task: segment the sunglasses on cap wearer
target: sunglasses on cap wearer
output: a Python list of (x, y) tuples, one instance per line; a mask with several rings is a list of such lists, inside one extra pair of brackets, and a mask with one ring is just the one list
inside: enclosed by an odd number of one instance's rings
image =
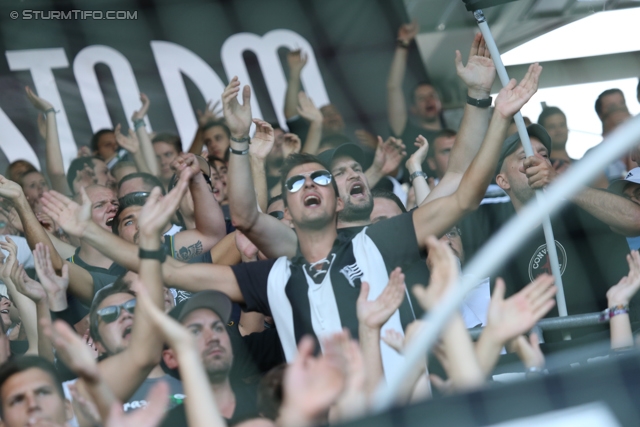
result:
[(279, 220), (282, 220), (284, 217), (284, 212), (282, 211), (273, 211), (267, 214)]
[(127, 311), (131, 314), (134, 314), (134, 310), (136, 305), (136, 299), (134, 298), (120, 305), (108, 306), (97, 311), (98, 318), (103, 320), (106, 324), (116, 321), (119, 317), (123, 309)]
[(119, 199), (118, 200), (119, 206), (143, 206), (150, 193), (151, 192), (138, 191), (140, 192), (135, 192), (129, 193)]
[(332, 176), (330, 172), (326, 170), (319, 170), (307, 173), (293, 176), (286, 180), (285, 185), (287, 189), (290, 193), (294, 193), (300, 190), (303, 186), (306, 180), (306, 177), (309, 176), (314, 183), (323, 186), (328, 186), (332, 180)]

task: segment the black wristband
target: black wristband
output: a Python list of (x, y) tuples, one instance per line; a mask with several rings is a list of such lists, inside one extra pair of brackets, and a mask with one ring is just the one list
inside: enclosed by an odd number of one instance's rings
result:
[(401, 39), (397, 39), (396, 42), (397, 46), (401, 47), (405, 49), (408, 49), (410, 45), (410, 42), (405, 41)]
[(166, 258), (166, 254), (165, 250), (162, 246), (159, 250), (147, 250), (140, 248), (139, 251), (139, 257), (142, 261), (142, 259), (151, 259), (156, 260), (163, 264)]
[(240, 143), (249, 142), (250, 144), (250, 137), (248, 136), (240, 138), (236, 138), (232, 136), (230, 138), (231, 142), (232, 141)]
[(248, 148), (244, 150), (238, 150), (234, 149), (231, 147), (229, 147), (229, 149), (230, 153), (238, 155), (245, 155), (249, 153), (249, 148)]
[(490, 96), (489, 98), (483, 99), (476, 99), (469, 96), (467, 96), (467, 103), (470, 105), (480, 108), (487, 108), (491, 106), (492, 102), (492, 97)]

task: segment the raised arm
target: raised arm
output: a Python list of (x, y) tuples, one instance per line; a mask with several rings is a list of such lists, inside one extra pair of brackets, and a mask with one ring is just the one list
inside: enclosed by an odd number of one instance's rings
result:
[(50, 178), (53, 189), (64, 194), (71, 194), (66, 177), (57, 128), (56, 116), (56, 112), (52, 105), (47, 101), (39, 97), (28, 86), (25, 88), (28, 99), (38, 111), (44, 114), (46, 118), (45, 147), (47, 174)]
[(305, 141), (302, 147), (302, 152), (315, 155), (319, 148), (322, 137), (323, 120), (323, 116), (320, 110), (315, 105), (311, 99), (301, 90), (298, 95), (298, 106), (297, 111), (300, 116), (310, 122), (309, 130)]
[(369, 292), (370, 288), (368, 282), (362, 282), (360, 293), (356, 306), (359, 325), (359, 338), (367, 374), (366, 384), (368, 392), (372, 393), (384, 378), (384, 374), (380, 347), (381, 337), (381, 329), (393, 314), (400, 306), (405, 296), (405, 277), (399, 267), (390, 273), (388, 284), (380, 295), (374, 300), (369, 300)]
[[(93, 278), (86, 270), (74, 264), (68, 263), (63, 259), (59, 255), (44, 229), (41, 225), (31, 209), (21, 188), (18, 184), (0, 176), (0, 196), (4, 197), (12, 201), (23, 225), (25, 236), (31, 249), (34, 249), (37, 243), (42, 243), (49, 246), (53, 268), (59, 273), (66, 262), (69, 266), (70, 283), (69, 290), (81, 300), (84, 304), (89, 304), (93, 298)], [(45, 192), (42, 201), (44, 207), (46, 203), (45, 198), (53, 192)], [(45, 208), (45, 212), (60, 224)], [(90, 210), (88, 214), (90, 217)]]
[(537, 91), (538, 79), (543, 67), (533, 63), (518, 86), (514, 78), (503, 88), (496, 99), (496, 107), (483, 143), (478, 153), (464, 174), (457, 190), (451, 195), (424, 204), (414, 212), (413, 219), (418, 241), (422, 248), (427, 237), (433, 235), (440, 237), (446, 232), (465, 215), (478, 207), (494, 174), (502, 145), (512, 117), (533, 95)]
[(379, 135), (377, 138), (377, 145), (372, 165), (365, 171), (365, 175), (370, 188), (373, 188), (384, 176), (396, 173), (403, 159), (406, 155), (405, 145), (401, 142), (403, 141), (390, 136), (385, 142)]
[(301, 89), (301, 72), (307, 61), (307, 54), (299, 50), (289, 51), (287, 55), (287, 60), (289, 67), (289, 77), (285, 97), (284, 113), (287, 120), (298, 115), (298, 94)]
[[(186, 261), (190, 258), (212, 248), (226, 236), (226, 226), (222, 209), (214, 197), (210, 186), (206, 181), (201, 171), (197, 158), (192, 153), (183, 153), (172, 163), (182, 179), (189, 182), (190, 196), (193, 200), (195, 224), (195, 229), (182, 231), (174, 235), (174, 240), (176, 251), (176, 259)], [(189, 254), (185, 257), (180, 254)]]
[[(149, 315), (144, 305), (136, 308), (129, 347), (124, 351), (100, 362), (99, 367), (102, 375), (116, 397), (122, 401), (128, 400), (144, 381), (149, 373), (160, 361), (160, 357), (162, 352), (163, 340), (156, 332), (150, 320)], [(158, 228), (167, 225), (161, 223), (163, 219), (163, 212), (172, 211), (177, 207), (178, 198), (161, 198), (160, 188), (153, 189), (139, 215), (140, 226), (139, 237), (140, 250), (155, 251), (161, 249), (160, 233), (157, 232)], [(145, 257), (140, 259), (139, 277), (140, 285), (148, 292), (151, 303), (160, 309), (164, 309), (164, 291), (161, 264), (159, 260)]]
[(408, 49), (412, 40), (415, 38), (419, 31), (419, 25), (415, 21), (410, 24), (403, 24), (398, 31), (397, 44), (392, 62), (387, 84), (388, 119), (392, 131), (395, 136), (400, 136), (404, 131), (408, 118), (407, 108), (402, 86), (406, 70), (406, 66), (408, 57)]
[[(446, 172), (432, 193), (427, 197), (426, 202), (452, 194), (457, 190), (465, 172), (480, 149), (483, 138), (487, 131), (490, 118), (490, 108), (486, 107), (482, 108), (466, 103), (462, 121), (450, 157)], [(490, 93), (496, 74), (494, 65), (484, 40), (481, 34), (476, 34), (470, 50), (468, 61), (465, 67), (462, 63), (462, 57), (459, 51), (456, 51), (455, 65), (458, 75), (467, 87), (467, 97), (477, 100), (486, 100), (490, 98)]]
[(220, 106), (220, 101), (217, 101), (211, 106), (212, 101), (208, 101), (204, 111), (198, 110), (196, 112), (198, 124), (198, 128), (188, 152), (197, 155), (202, 155), (204, 144), (205, 146), (204, 135), (204, 126), (211, 122), (218, 121), (221, 114), (221, 110), (215, 110)]
[[(263, 121), (253, 120), (256, 124), (256, 130), (249, 146), (249, 153), (250, 171), (256, 200), (261, 212), (266, 212), (268, 206), (269, 192), (266, 175), (266, 160), (268, 155), (272, 149), (274, 144), (274, 131), (269, 123)], [(247, 203), (252, 203), (251, 195), (247, 193), (246, 197), (240, 198), (238, 202)]]
[(428, 184), (426, 175), (422, 169), (422, 165), (426, 159), (429, 148), (429, 142), (421, 135), (419, 135), (416, 140), (415, 144), (418, 148), (406, 161), (405, 165), (410, 175), (411, 184), (415, 192), (416, 204), (419, 206), (427, 198), (431, 191)]
[(154, 151), (150, 136), (146, 129), (144, 119), (150, 106), (150, 102), (147, 96), (143, 93), (140, 93), (140, 98), (142, 105), (141, 109), (134, 112), (131, 118), (134, 125), (135, 133), (138, 139), (142, 156), (151, 174), (157, 177), (160, 172), (160, 167)]
[[(243, 90), (243, 106), (238, 103), (237, 96), (240, 90), (240, 83), (235, 76), (226, 88), (222, 96), (224, 116), (231, 131), (231, 148), (237, 152), (230, 152), (228, 175), (228, 192), (231, 214), (234, 225), (246, 235), (267, 257), (294, 256), (297, 248), (297, 238), (294, 232), (275, 218), (258, 212), (250, 169), (250, 162), (246, 154), (238, 154), (249, 150), (249, 129), (252, 121), (250, 105), (250, 88), (246, 85)], [(256, 144), (269, 144), (269, 139), (273, 139), (273, 130), (264, 122), (256, 119), (257, 131), (253, 138)]]

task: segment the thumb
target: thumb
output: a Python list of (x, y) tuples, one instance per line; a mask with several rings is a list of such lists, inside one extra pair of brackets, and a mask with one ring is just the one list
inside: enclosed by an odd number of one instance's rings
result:
[(504, 281), (501, 277), (496, 280), (494, 291), (492, 296), (491, 301), (503, 301), (506, 289), (506, 286)]
[(362, 301), (366, 301), (368, 298), (369, 293), (370, 289), (368, 282), (364, 281), (362, 283), (361, 281), (361, 286), (360, 293), (358, 298), (358, 302)]
[(68, 264), (65, 263), (62, 268), (62, 271), (61, 271), (63, 279), (68, 281), (69, 279), (69, 268)]
[(462, 64), (462, 56), (459, 50), (456, 50), (455, 55), (455, 66), (457, 71), (460, 72), (464, 69), (463, 65)]
[(91, 202), (86, 192), (85, 187), (81, 187), (80, 192), (81, 190), (82, 204), (83, 206), (91, 203)]

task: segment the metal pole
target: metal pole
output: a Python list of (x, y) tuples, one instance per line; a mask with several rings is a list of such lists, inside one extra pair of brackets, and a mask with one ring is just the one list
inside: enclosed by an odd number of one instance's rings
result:
[(640, 141), (640, 116), (636, 116), (619, 127), (588, 155), (557, 179), (546, 191), (546, 204), (530, 202), (492, 237), (477, 255), (473, 258), (465, 269), (458, 283), (450, 289), (436, 308), (423, 317), (427, 325), (419, 332), (414, 341), (405, 351), (405, 362), (398, 375), (391, 378), (387, 386), (380, 385), (374, 396), (372, 407), (374, 411), (381, 412), (392, 406), (397, 392), (435, 342), (446, 323), (462, 302), (467, 292), (478, 284), (472, 277), (489, 277), (529, 235), (533, 233), (542, 220), (560, 208), (570, 197), (581, 189), (593, 176), (594, 171), (602, 170), (605, 166), (622, 155)]
[[(550, 218), (546, 217), (542, 223), (547, 249), (547, 254), (550, 261), (551, 269), (553, 275), (555, 279), (555, 284), (558, 290), (556, 296), (557, 307), (560, 316), (568, 316), (565, 297), (555, 241), (551, 224)], [(503, 86), (506, 86), (510, 80), (505, 67), (502, 61), (497, 47), (483, 13), (482, 10), (475, 10), (474, 15), (496, 67), (496, 71)], [(534, 153), (522, 114), (518, 111), (514, 116), (514, 118), (525, 153), (527, 157), (533, 156)], [(537, 190), (536, 195), (537, 203), (545, 203), (545, 198), (542, 190)], [(570, 339), (567, 333), (564, 339)]]

